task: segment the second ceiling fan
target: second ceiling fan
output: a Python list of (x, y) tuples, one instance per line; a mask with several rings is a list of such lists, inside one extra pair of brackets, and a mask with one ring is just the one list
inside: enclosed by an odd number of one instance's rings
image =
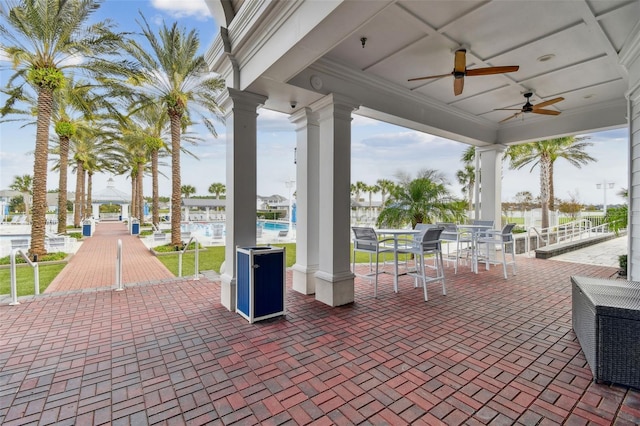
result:
[(419, 80), (440, 78), (452, 75), (454, 78), (454, 93), (456, 96), (462, 93), (464, 86), (464, 76), (480, 76), (506, 73), (518, 71), (519, 66), (500, 66), (471, 69), (466, 68), (466, 48), (461, 48), (455, 51), (454, 68), (452, 72), (445, 74), (427, 76), (408, 79), (408, 81), (415, 81)]
[(547, 115), (559, 115), (561, 112), (554, 110), (543, 109), (544, 107), (552, 105), (565, 99), (563, 97), (559, 97), (546, 101), (539, 103), (535, 105), (531, 104), (530, 99), (533, 95), (533, 92), (528, 92), (523, 94), (526, 99), (526, 103), (520, 108), (516, 109), (509, 108), (505, 108), (495, 109), (496, 110), (504, 110), (519, 111), (512, 115), (500, 121), (499, 124), (525, 113), (533, 113)]

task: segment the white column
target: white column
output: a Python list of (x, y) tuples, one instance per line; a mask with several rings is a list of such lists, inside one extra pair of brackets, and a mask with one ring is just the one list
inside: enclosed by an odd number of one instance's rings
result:
[(205, 207), (206, 213), (206, 221), (209, 222), (210, 220), (210, 207)]
[(481, 180), (480, 185), (481, 189), (480, 196), (481, 205), (480, 214), (480, 219), (485, 220), (493, 220), (495, 229), (502, 229), (501, 194), (502, 164), (502, 158), (507, 146), (501, 145), (492, 145), (487, 147), (476, 148), (476, 155), (480, 155), (481, 173)]
[(99, 210), (100, 204), (96, 203), (92, 203), (92, 215), (93, 219), (98, 220), (100, 216)]
[(316, 275), (316, 299), (331, 306), (338, 306), (354, 302), (354, 276), (350, 267), (350, 220), (351, 120), (351, 113), (358, 105), (341, 95), (331, 94), (312, 105), (312, 110), (317, 111), (319, 117), (320, 135), (319, 157), (320, 161), (319, 180), (319, 269)]
[(640, 158), (637, 154), (640, 150), (640, 25), (636, 25), (634, 33), (629, 36), (619, 55), (621, 64), (627, 69), (629, 78), (629, 89), (626, 94), (627, 103), (628, 136), (629, 142), (628, 161), (629, 179), (627, 183), (628, 193), (628, 241), (627, 245), (628, 263), (628, 279), (640, 282)]
[(129, 204), (122, 204), (121, 207), (121, 214), (122, 220), (128, 219), (129, 217)]
[(256, 200), (257, 196), (256, 171), (257, 109), (266, 101), (266, 97), (248, 92), (244, 92), (229, 88), (226, 96), (220, 104), (226, 112), (226, 210), (226, 233), (225, 266), (221, 276), (221, 302), (228, 310), (235, 311), (236, 305), (236, 285), (235, 254), (236, 246), (244, 247), (256, 245)]
[(293, 289), (303, 294), (314, 294), (316, 290), (315, 274), (318, 270), (319, 254), (319, 131), (318, 116), (309, 108), (302, 108), (290, 117), (290, 121), (295, 124), (297, 141), (296, 146), (296, 161), (297, 165), (296, 174), (297, 191), (296, 202), (296, 263), (292, 266), (293, 276)]

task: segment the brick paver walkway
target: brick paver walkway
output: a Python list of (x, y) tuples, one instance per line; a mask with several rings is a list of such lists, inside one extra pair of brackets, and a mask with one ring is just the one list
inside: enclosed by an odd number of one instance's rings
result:
[(570, 275), (613, 276), (615, 268), (518, 257), (518, 275), (504, 281), (500, 267), (474, 275), (464, 268), (456, 275), (447, 267), (447, 296), (442, 295), (437, 285), (431, 287), (427, 303), (408, 277), (400, 278), (400, 293), (394, 294), (390, 276), (381, 277), (378, 299), (373, 299), (371, 283), (357, 278), (354, 305), (332, 308), (291, 290), (288, 272), (287, 317), (252, 324), (221, 306), (219, 284), (205, 279), (128, 286), (124, 292), (102, 290), (43, 295), (25, 300), (18, 306), (0, 305), (0, 423), (7, 425), (44, 424), (137, 424), (244, 425), (261, 424), (482, 425), (556, 425), (635, 425), (640, 423), (640, 392), (616, 385), (595, 384), (571, 326)]
[(122, 240), (123, 258), (123, 283), (131, 283), (148, 282), (172, 278), (175, 277), (148, 249), (138, 237), (129, 234), (127, 226), (120, 222), (101, 222), (96, 225), (93, 237), (85, 238), (77, 253), (72, 257), (67, 265), (48, 287), (46, 293), (104, 287), (110, 287), (115, 285), (117, 248), (117, 241)]

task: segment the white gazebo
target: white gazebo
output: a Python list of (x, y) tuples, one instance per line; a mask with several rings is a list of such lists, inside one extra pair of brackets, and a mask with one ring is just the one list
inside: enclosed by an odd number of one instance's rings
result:
[(99, 207), (103, 204), (119, 204), (121, 208), (120, 220), (128, 219), (129, 215), (129, 208), (131, 197), (131, 195), (115, 188), (114, 182), (112, 178), (109, 178), (107, 182), (107, 187), (92, 194), (92, 218), (98, 220), (100, 217)]
[[(640, 132), (640, 0), (425, 1), (393, 0), (347, 1), (205, 0), (221, 30), (205, 56), (212, 70), (220, 74), (227, 83), (218, 100), (225, 112), (227, 145), (226, 268), (221, 280), (221, 302), (229, 309), (235, 309), (235, 247), (255, 245), (256, 156), (257, 116), (262, 108), (288, 113), (297, 133), (297, 256), (293, 271), (293, 288), (333, 307), (354, 302), (354, 277), (349, 263), (350, 225), (351, 120), (357, 114), (476, 146), (479, 175), (479, 218), (500, 221), (502, 155), (508, 145), (555, 137), (619, 128), (629, 129), (629, 278), (640, 281), (640, 164), (637, 159)], [(471, 69), (518, 65), (516, 72), (465, 75)], [(530, 102), (552, 112), (532, 113), (525, 103), (524, 93), (531, 93)], [(454, 74), (454, 57), (464, 48), (465, 58)], [(409, 79), (433, 75), (441, 77), (413, 81)], [(504, 121), (517, 111), (518, 117)]]

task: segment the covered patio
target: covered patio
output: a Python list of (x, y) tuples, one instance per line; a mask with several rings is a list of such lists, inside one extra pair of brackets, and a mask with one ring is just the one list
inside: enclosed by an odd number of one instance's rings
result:
[(570, 275), (609, 277), (616, 273), (616, 268), (518, 257), (518, 275), (505, 281), (498, 267), (477, 275), (464, 268), (456, 275), (447, 267), (447, 296), (442, 296), (437, 285), (430, 290), (430, 301), (424, 303), (421, 289), (413, 289), (413, 280), (403, 276), (399, 293), (393, 293), (390, 275), (382, 279), (377, 300), (368, 281), (355, 279), (355, 303), (334, 308), (292, 290), (292, 274), (288, 271), (287, 317), (252, 324), (220, 305), (220, 284), (206, 279), (132, 285), (122, 292), (103, 289), (47, 294), (16, 306), (0, 305), (0, 421), (3, 425), (56, 424), (327, 424), (457, 425), (504, 424), (538, 425), (567, 424), (633, 425), (640, 423), (640, 391), (594, 382), (571, 325)]
[[(640, 125), (640, 0), (451, 1), (415, 1), (393, 0), (363, 1), (248, 1), (206, 0), (220, 30), (205, 57), (213, 70), (223, 76), (227, 86), (217, 101), (225, 109), (227, 154), (226, 269), (221, 282), (221, 303), (232, 311), (235, 307), (234, 247), (255, 245), (256, 149), (257, 116), (263, 108), (289, 114), (297, 134), (297, 258), (293, 270), (293, 289), (333, 307), (354, 302), (354, 277), (349, 264), (351, 157), (351, 119), (359, 115), (465, 143), (476, 148), (476, 219), (491, 220), (500, 228), (502, 156), (508, 145), (616, 128), (629, 128), (628, 165), (622, 161), (620, 167), (628, 167), (629, 219), (629, 277), (640, 281), (638, 245), (637, 187), (639, 169), (636, 159)], [(509, 66), (509, 72), (470, 74), (470, 70)]]

